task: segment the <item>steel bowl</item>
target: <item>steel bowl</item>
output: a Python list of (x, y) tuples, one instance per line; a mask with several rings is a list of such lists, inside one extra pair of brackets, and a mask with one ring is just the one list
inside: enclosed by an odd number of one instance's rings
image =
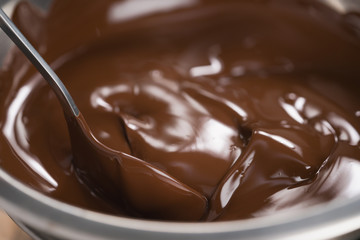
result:
[[(70, 239), (85, 240), (108, 240), (123, 239), (132, 240), (139, 239), (160, 240), (164, 239), (185, 240), (197, 240), (204, 239), (211, 240), (220, 239), (224, 240), (237, 239), (275, 239), (279, 240), (286, 239), (298, 240), (311, 239), (360, 239), (360, 196), (346, 200), (335, 200), (329, 203), (313, 206), (303, 210), (290, 210), (275, 215), (244, 220), (204, 223), (181, 223), (131, 219), (123, 217), (117, 217), (99, 213), (66, 204), (48, 197), (34, 190), (20, 182), (0, 168), (0, 205), (14, 220), (22, 229), (35, 239), (50, 240)], [(360, 12), (360, 0), (318, 0), (327, 4), (342, 14), (349, 12)], [(11, 43), (1, 31), (0, 36), (0, 59), (5, 56)], [(9, 15), (17, 1), (8, 1), (0, 0), (0, 4)], [(31, 2), (45, 9), (49, 6), (51, 0), (32, 0)]]

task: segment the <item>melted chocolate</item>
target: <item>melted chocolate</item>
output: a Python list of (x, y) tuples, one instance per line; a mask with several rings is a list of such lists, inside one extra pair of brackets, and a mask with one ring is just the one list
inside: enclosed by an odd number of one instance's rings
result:
[[(88, 160), (97, 154), (90, 147), (86, 157), (77, 151), (75, 134), (79, 129), (70, 127), (73, 144), (71, 149), (69, 132), (60, 106), (51, 89), (21, 53), (14, 48), (8, 56), (1, 71), (0, 92), (0, 166), (28, 185), (56, 199), (78, 206), (111, 214), (155, 219), (191, 221), (211, 221), (240, 219), (263, 216), (281, 210), (304, 207), (341, 198), (349, 198), (360, 193), (356, 180), (360, 171), (359, 120), (360, 100), (357, 93), (360, 75), (360, 41), (348, 19), (314, 1), (300, 0), (217, 1), (213, 0), (150, 1), (147, 7), (136, 1), (111, 1), (59, 0), (54, 2), (46, 16), (26, 3), (19, 4), (14, 14), (14, 21), (56, 71), (69, 90), (89, 125), (88, 134), (92, 133), (100, 143), (123, 155), (113, 162)], [(145, 174), (129, 158), (158, 171), (159, 175)], [(184, 187), (189, 194), (173, 194), (172, 181)], [(157, 178), (164, 176), (162, 186)]]

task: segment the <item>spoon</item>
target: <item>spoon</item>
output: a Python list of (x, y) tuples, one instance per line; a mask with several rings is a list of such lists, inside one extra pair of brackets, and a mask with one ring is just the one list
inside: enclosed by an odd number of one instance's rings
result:
[(94, 137), (88, 125), (76, 105), (70, 94), (60, 79), (46, 62), (23, 35), (20, 31), (4, 12), (1, 8), (0, 11), (0, 26), (7, 35), (18, 47), (38, 70), (51, 87), (60, 102), (63, 109), (69, 132), (74, 159), (73, 163), (79, 177), (88, 187), (93, 186), (94, 191), (98, 194), (121, 206), (128, 206), (135, 211), (135, 215), (149, 218), (185, 221), (195, 221), (200, 219), (204, 215), (207, 204), (206, 198), (201, 194), (195, 190), (179, 181), (162, 170), (140, 159), (119, 151), (114, 150), (104, 145)]

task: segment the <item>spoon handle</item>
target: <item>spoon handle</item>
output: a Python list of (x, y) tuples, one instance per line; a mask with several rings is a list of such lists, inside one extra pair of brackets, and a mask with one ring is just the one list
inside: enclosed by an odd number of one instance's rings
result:
[(46, 62), (40, 55), (37, 51), (29, 42), (15, 25), (9, 18), (4, 11), (0, 7), (0, 27), (8, 36), (18, 47), (34, 65), (44, 78), (49, 84), (57, 96), (63, 106), (65, 112), (71, 108), (71, 113), (77, 117), (79, 115), (79, 111), (76, 105), (68, 91), (62, 82), (56, 74)]

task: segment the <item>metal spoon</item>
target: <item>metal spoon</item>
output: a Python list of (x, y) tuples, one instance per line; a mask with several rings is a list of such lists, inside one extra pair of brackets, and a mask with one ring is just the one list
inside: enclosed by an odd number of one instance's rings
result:
[(162, 219), (181, 220), (199, 220), (204, 213), (207, 203), (207, 199), (195, 190), (180, 182), (163, 171), (142, 160), (129, 155), (122, 152), (111, 149), (99, 142), (93, 135), (86, 122), (68, 91), (60, 79), (4, 12), (0, 8), (0, 26), (9, 37), (19, 48), (26, 56), (42, 75), (49, 84), (56, 95), (62, 106), (69, 131), (74, 159), (74, 164), (81, 179), (89, 186), (95, 186), (97, 193), (103, 195), (112, 201), (131, 206), (140, 216)]

